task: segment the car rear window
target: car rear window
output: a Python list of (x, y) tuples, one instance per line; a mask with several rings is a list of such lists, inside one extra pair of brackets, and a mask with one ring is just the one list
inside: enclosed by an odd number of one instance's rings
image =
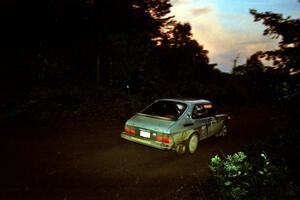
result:
[(167, 118), (174, 120), (176, 120), (181, 116), (185, 109), (186, 109), (187, 105), (183, 103), (172, 101), (157, 101), (152, 104), (144, 109), (141, 113), (149, 115), (157, 116)]

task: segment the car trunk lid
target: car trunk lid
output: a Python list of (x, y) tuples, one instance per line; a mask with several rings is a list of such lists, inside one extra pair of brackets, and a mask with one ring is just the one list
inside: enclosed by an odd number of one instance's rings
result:
[(169, 128), (176, 122), (172, 120), (167, 118), (166, 118), (154, 116), (138, 113), (126, 122), (128, 123), (126, 124), (139, 128), (140, 130), (147, 129), (145, 130), (150, 130), (155, 132), (164, 133), (169, 133)]

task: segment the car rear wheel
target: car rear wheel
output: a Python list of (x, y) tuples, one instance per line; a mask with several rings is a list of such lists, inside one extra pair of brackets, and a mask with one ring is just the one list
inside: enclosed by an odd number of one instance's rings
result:
[(193, 153), (197, 150), (199, 139), (197, 134), (195, 133), (191, 135), (187, 143), (186, 144), (186, 148), (188, 151), (188, 152), (192, 154)]
[(177, 153), (178, 154), (184, 154), (186, 151), (186, 145), (184, 144), (178, 144), (175, 149), (175, 150)]
[(222, 128), (218, 134), (215, 135), (218, 137), (222, 137), (226, 136), (228, 132), (228, 128), (226, 124), (225, 123), (222, 127)]

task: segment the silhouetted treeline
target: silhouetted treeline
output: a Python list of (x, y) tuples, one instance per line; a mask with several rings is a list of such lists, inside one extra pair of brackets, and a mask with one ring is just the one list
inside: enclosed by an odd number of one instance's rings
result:
[[(38, 84), (42, 84), (52, 87), (60, 87), (64, 84), (88, 84), (97, 87), (111, 87), (122, 88), (134, 86), (137, 93), (147, 86), (147, 82), (155, 81), (155, 75), (160, 80), (178, 82), (177, 79), (184, 71), (188, 74), (187, 70), (191, 71), (195, 68), (198, 72), (210, 70), (214, 67), (209, 65), (207, 53), (196, 41), (191, 38), (191, 27), (187, 24), (180, 24), (166, 16), (170, 11), (170, 4), (168, 0), (155, 1), (121, 0), (110, 1), (90, 0), (79, 0), (69, 1), (48, 0), (44, 1), (26, 1), (18, 3), (6, 3), (1, 7), (5, 12), (6, 23), (4, 27), (5, 34), (3, 48), (5, 52), (2, 67), (5, 71), (3, 75), (9, 85), (18, 83), (16, 88), (30, 87)], [(185, 74), (184, 79), (189, 78)]]
[[(260, 14), (253, 10), (250, 12), (259, 20), (265, 20), (265, 25), (270, 27), (266, 34), (275, 34), (283, 36), (283, 40), (278, 51), (257, 53), (250, 57), (245, 65), (235, 66), (232, 74), (222, 73), (209, 62), (208, 51), (192, 37), (191, 26), (187, 23), (176, 22), (170, 14), (170, 0), (116, 0), (112, 1), (96, 0), (48, 0), (40, 1), (30, 0), (28, 1), (9, 1), (1, 3), (2, 25), (1, 51), (2, 57), (0, 61), (1, 69), (1, 96), (0, 107), (3, 113), (16, 113), (35, 110), (40, 113), (65, 112), (77, 113), (78, 109), (88, 113), (102, 111), (103, 107), (96, 109), (99, 104), (104, 105), (114, 102), (120, 102), (119, 98), (130, 102), (128, 107), (138, 107), (135, 103), (140, 102), (144, 104), (148, 101), (163, 97), (187, 97), (211, 99), (219, 104), (236, 105), (246, 105), (261, 102), (276, 102), (280, 96), (276, 91), (282, 90), (281, 84), (293, 88), (297, 81), (291, 81), (290, 71), (295, 73), (299, 67), (299, 45), (297, 31), (292, 31), (293, 34), (285, 34), (294, 29), (299, 30), (299, 20), (284, 19), (279, 15)], [(264, 56), (274, 59), (280, 70), (264, 66), (259, 59)], [(276, 26), (276, 19), (279, 24), (285, 20), (285, 26)], [(278, 56), (282, 62), (277, 61)]]
[[(3, 23), (2, 27), (3, 33), (1, 46), (3, 59), (1, 59), (1, 108), (4, 112), (11, 113), (22, 112), (26, 110), (35, 110), (43, 112), (62, 111), (83, 106), (96, 105), (100, 98), (103, 103), (103, 99), (114, 99), (121, 96), (143, 96), (150, 99), (162, 96), (179, 96), (184, 92), (198, 94), (197, 89), (199, 83), (205, 84), (214, 73), (220, 72), (213, 70), (215, 64), (209, 64), (207, 51), (192, 38), (190, 25), (177, 22), (169, 15), (171, 5), (169, 0), (116, 0), (112, 1), (92, 0), (50, 0), (40, 1), (30, 0), (28, 1), (18, 1), (2, 2), (1, 7)], [(191, 91), (191, 84), (197, 91)]]
[[(254, 17), (254, 21), (261, 21), (266, 27), (263, 33), (265, 35), (280, 39), (278, 47), (276, 49), (263, 52), (261, 51), (254, 54), (247, 60), (245, 64), (238, 66), (234, 66), (232, 73), (241, 80), (240, 81), (247, 85), (247, 91), (252, 95), (251, 99), (256, 98), (260, 103), (263, 99), (265, 102), (276, 103), (288, 100), (289, 104), (298, 102), (300, 98), (300, 48), (300, 19), (293, 19), (290, 17), (285, 17), (281, 14), (269, 12), (260, 13), (253, 9), (249, 11)], [(261, 60), (262, 58), (273, 61), (273, 66), (264, 66)]]

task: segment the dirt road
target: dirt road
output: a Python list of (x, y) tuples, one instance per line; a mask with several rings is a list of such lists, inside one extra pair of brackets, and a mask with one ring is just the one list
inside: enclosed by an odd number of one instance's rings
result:
[(264, 121), (268, 119), (267, 113), (243, 111), (234, 116), (231, 134), (224, 138), (217, 138), (213, 137), (200, 142), (198, 151), (192, 155), (178, 155), (172, 151), (162, 151), (120, 139), (120, 131), (122, 131), (125, 120), (105, 122), (95, 119), (87, 123), (61, 123), (49, 128), (23, 128), (1, 129), (1, 135), (4, 136), (1, 145), (4, 150), (4, 157), (2, 157), (1, 184), (0, 199), (48, 199), (54, 200), (59, 199), (63, 200), (118, 199), (180, 199), (189, 192), (191, 187), (202, 190), (199, 186), (209, 173), (208, 166), (211, 157), (216, 154), (227, 154), (243, 150), (249, 139), (263, 127)]

